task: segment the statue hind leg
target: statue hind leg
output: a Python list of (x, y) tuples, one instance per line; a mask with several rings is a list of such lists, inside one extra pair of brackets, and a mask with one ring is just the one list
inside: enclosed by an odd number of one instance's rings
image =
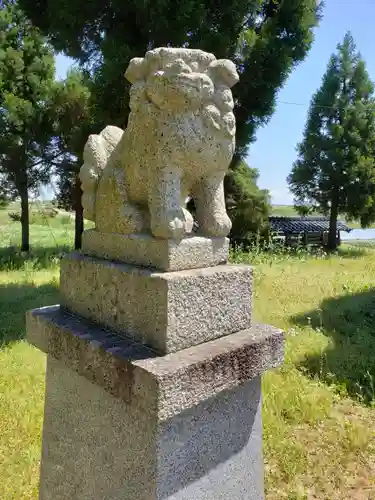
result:
[(199, 233), (205, 236), (218, 237), (227, 236), (231, 229), (231, 221), (227, 214), (226, 209), (224, 191), (224, 182), (225, 172), (219, 172), (201, 180), (195, 187), (193, 195), (196, 207), (196, 216), (199, 229)]
[(99, 232), (109, 233), (133, 234), (146, 232), (148, 224), (144, 212), (128, 200), (124, 169), (114, 167), (104, 172), (98, 187), (96, 203), (96, 227)]

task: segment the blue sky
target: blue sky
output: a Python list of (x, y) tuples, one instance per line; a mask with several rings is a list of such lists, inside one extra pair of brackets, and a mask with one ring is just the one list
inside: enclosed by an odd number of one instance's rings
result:
[[(259, 186), (270, 190), (274, 204), (287, 204), (292, 203), (292, 198), (287, 188), (286, 179), (296, 155), (295, 148), (297, 143), (301, 140), (311, 96), (319, 86), (331, 53), (335, 51), (337, 44), (342, 41), (347, 30), (351, 31), (358, 48), (366, 62), (370, 77), (375, 81), (375, 0), (326, 0), (323, 19), (319, 27), (316, 31), (314, 44), (305, 61), (294, 70), (283, 89), (279, 92), (276, 111), (272, 118), (267, 125), (258, 131), (256, 143), (251, 146), (248, 163), (259, 170)], [(58, 77), (62, 79), (72, 62), (63, 56), (58, 56), (56, 68)]]

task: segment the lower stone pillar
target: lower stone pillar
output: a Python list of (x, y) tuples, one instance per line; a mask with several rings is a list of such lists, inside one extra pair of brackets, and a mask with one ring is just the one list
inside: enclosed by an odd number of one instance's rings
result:
[(261, 377), (265, 370), (280, 364), (283, 356), (283, 333), (267, 325), (255, 325), (249, 329), (171, 354), (159, 355), (147, 347), (121, 337), (92, 323), (69, 314), (57, 306), (31, 311), (27, 317), (28, 340), (48, 354), (40, 495), (40, 500), (263, 500), (263, 474), (261, 406)]

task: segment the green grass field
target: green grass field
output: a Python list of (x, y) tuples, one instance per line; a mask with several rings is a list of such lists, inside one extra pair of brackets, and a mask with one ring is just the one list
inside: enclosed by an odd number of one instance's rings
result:
[[(301, 251), (291, 255), (282, 251), (271, 256), (258, 252), (231, 255), (233, 261), (252, 263), (255, 269), (255, 315), (257, 319), (284, 328), (287, 339), (285, 363), (281, 368), (267, 373), (263, 381), (263, 405), (267, 500), (375, 500), (375, 249), (371, 247), (343, 247), (336, 256), (327, 256), (323, 253), (312, 256)], [(24, 315), (28, 309), (58, 302), (59, 257), (61, 252), (71, 246), (73, 239), (72, 223), (67, 223), (62, 214), (47, 225), (31, 225), (32, 255), (28, 257), (6, 247), (19, 245), (19, 223), (10, 223), (8, 217), (0, 214), (0, 365), (0, 500), (37, 500), (44, 395), (45, 355), (25, 342)]]

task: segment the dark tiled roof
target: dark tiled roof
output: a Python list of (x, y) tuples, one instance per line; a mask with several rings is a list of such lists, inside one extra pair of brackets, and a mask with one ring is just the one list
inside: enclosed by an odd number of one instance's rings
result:
[[(282, 217), (272, 216), (268, 218), (272, 232), (291, 233), (316, 232), (329, 231), (329, 218), (325, 217)], [(337, 227), (338, 230), (343, 231), (350, 232), (351, 228), (347, 226), (344, 222), (338, 220)]]

